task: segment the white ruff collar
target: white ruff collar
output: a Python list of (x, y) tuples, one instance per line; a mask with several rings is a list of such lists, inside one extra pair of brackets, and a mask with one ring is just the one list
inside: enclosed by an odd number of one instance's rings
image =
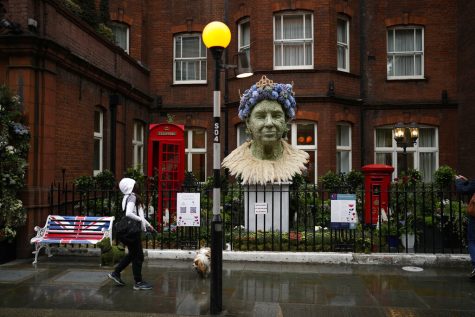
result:
[(287, 182), (291, 180), (294, 175), (300, 174), (307, 169), (305, 165), (309, 159), (309, 153), (296, 148), (289, 144), (285, 141), (281, 140), (283, 148), (283, 153), (282, 157), (276, 160), (265, 160), (259, 159), (253, 156), (250, 149), (252, 141), (248, 141), (235, 149), (222, 161), (222, 166), (230, 170), (231, 175), (241, 177), (244, 184), (259, 184)]

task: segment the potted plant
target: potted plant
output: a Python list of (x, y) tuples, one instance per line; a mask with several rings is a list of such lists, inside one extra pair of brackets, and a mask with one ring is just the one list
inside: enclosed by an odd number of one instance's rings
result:
[(26, 218), (26, 211), (21, 200), (19, 198), (19, 193), (24, 185), (25, 172), (27, 164), (26, 160), (29, 148), (29, 132), (23, 121), (24, 117), (20, 109), (20, 98), (17, 96), (13, 96), (6, 86), (0, 86), (0, 173), (1, 177), (0, 182), (0, 250), (0, 262), (6, 262), (16, 257), (10, 253), (15, 250), (14, 243), (18, 228), (25, 224)]
[(420, 233), (420, 230), (418, 224), (420, 222), (415, 214), (409, 211), (406, 216), (400, 222), (401, 225), (400, 230), (400, 239), (402, 244), (406, 250), (410, 250), (414, 249), (416, 235)]

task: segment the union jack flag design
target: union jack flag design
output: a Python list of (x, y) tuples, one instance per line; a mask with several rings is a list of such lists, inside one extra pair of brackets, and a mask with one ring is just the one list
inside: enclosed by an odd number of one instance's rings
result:
[(31, 239), (31, 243), (57, 243), (66, 244), (70, 243), (89, 244), (95, 244), (104, 238), (104, 232), (112, 230), (112, 224), (111, 217), (76, 216), (67, 216), (49, 215), (45, 227), (46, 230), (43, 237), (39, 237)]

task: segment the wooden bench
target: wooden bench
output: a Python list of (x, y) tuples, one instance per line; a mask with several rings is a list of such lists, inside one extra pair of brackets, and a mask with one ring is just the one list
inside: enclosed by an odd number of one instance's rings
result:
[(44, 247), (49, 257), (52, 257), (50, 246), (54, 244), (87, 244), (94, 245), (108, 237), (112, 242), (112, 232), (114, 217), (77, 216), (48, 215), (45, 226), (43, 227), (36, 226), (34, 229), (38, 234), (31, 239), (30, 243), (35, 245), (35, 251), (33, 251), (35, 258), (32, 264), (36, 264), (39, 252)]

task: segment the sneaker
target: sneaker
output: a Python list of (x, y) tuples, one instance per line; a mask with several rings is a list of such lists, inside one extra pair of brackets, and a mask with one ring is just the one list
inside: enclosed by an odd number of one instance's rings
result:
[(475, 280), (475, 267), (471, 272), (469, 276), (469, 277), (471, 280)]
[(126, 284), (121, 280), (120, 276), (121, 275), (115, 272), (111, 272), (113, 273), (109, 273), (108, 276), (111, 279), (117, 284), (121, 286), (123, 286)]
[(142, 282), (138, 282), (134, 284), (134, 290), (148, 290), (152, 289), (152, 286), (149, 284), (143, 281)]

